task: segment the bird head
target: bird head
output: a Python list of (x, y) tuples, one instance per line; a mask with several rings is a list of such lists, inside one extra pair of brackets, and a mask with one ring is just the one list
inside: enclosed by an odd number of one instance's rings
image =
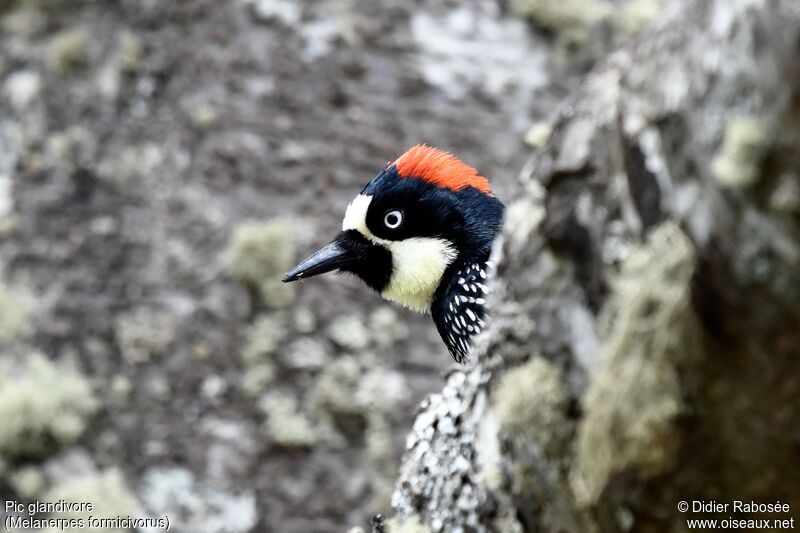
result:
[(284, 276), (282, 281), (289, 282), (336, 270), (354, 274), (387, 299), (424, 313), (430, 312), (444, 320), (446, 313), (436, 313), (441, 304), (447, 305), (448, 289), (462, 269), (486, 263), (502, 221), (503, 205), (491, 192), (489, 182), (474, 169), (449, 153), (424, 145), (416, 145), (382, 169), (350, 203), (344, 216), (342, 230), (331, 243), (301, 262)]

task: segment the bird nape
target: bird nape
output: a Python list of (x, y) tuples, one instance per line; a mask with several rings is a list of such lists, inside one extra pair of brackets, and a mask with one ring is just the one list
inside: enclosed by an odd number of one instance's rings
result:
[(470, 350), (470, 339), (484, 327), (486, 287), (491, 249), (502, 223), (504, 207), (501, 201), (491, 194), (489, 182), (474, 169), (447, 152), (424, 145), (416, 145), (388, 165), (373, 178), (347, 208), (340, 233), (332, 242), (301, 262), (284, 276), (282, 281), (290, 282), (336, 270), (354, 274), (385, 298), (420, 312), (431, 314), (441, 337), (457, 362), (464, 362)]

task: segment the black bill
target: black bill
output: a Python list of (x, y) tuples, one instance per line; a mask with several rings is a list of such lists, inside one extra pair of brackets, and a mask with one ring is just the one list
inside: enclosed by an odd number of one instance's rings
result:
[(301, 262), (284, 275), (281, 282), (290, 282), (311, 277), (336, 270), (347, 270), (358, 260), (359, 252), (344, 234), (339, 235), (336, 239)]

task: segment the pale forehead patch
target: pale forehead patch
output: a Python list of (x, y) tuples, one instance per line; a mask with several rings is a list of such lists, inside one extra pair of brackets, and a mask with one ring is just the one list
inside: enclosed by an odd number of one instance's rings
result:
[(351, 201), (346, 210), (342, 225), (342, 231), (353, 230), (357, 230), (367, 237), (372, 236), (366, 224), (366, 217), (368, 209), (373, 196), (360, 194)]

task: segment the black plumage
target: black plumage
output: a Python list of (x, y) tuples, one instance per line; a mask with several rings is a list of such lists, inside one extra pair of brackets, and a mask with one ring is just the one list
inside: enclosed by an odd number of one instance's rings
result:
[(485, 325), (486, 312), (485, 308), (487, 292), (486, 284), (491, 271), (491, 265), (487, 260), (465, 264), (461, 268), (455, 269), (451, 276), (443, 281), (433, 302), (431, 312), (438, 331), (451, 354), (457, 362), (461, 363), (465, 361), (469, 353), (472, 337), (481, 332)]

